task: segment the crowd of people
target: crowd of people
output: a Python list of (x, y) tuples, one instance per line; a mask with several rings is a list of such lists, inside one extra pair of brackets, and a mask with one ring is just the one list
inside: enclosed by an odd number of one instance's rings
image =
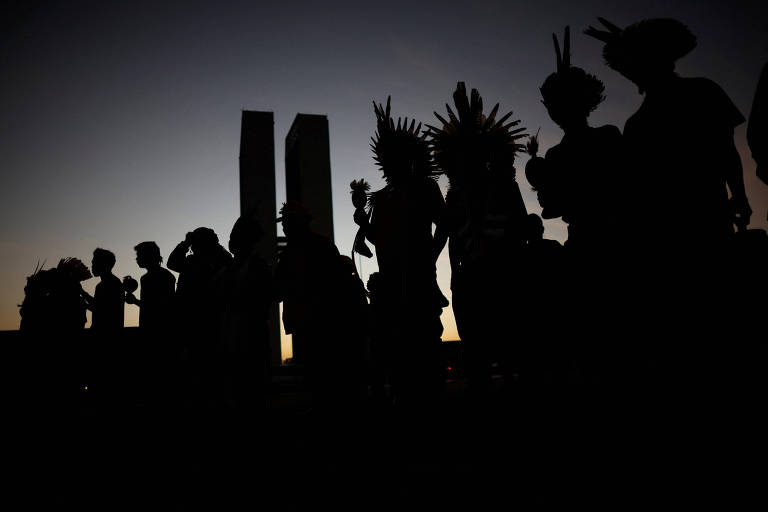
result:
[[(589, 126), (588, 117), (604, 99), (604, 85), (596, 76), (571, 64), (569, 29), (561, 43), (553, 34), (557, 67), (540, 88), (544, 107), (565, 135), (541, 157), (537, 140), (508, 115), (498, 116), (498, 104), (486, 115), (479, 92), (459, 82), (446, 115), (437, 114), (438, 127), (392, 117), (390, 102), (374, 105), (377, 129), (371, 145), (386, 186), (369, 194), (363, 181), (353, 182), (354, 220), (360, 228), (354, 251), (370, 257), (366, 241), (374, 245), (379, 267), (364, 286), (350, 257), (342, 256), (332, 241), (311, 231), (312, 214), (296, 200), (284, 204), (279, 218), (288, 242), (273, 270), (256, 251), (265, 220), (243, 215), (234, 225), (226, 250), (210, 228), (196, 228), (168, 255), (166, 270), (157, 244), (148, 241), (135, 245), (137, 265), (145, 270), (137, 298), (135, 281), (114, 276), (115, 254), (102, 248), (93, 251), (92, 274), (100, 279), (92, 297), (79, 286), (91, 273), (77, 260), (64, 260), (54, 269), (37, 271), (28, 280), (20, 330), (27, 332), (75, 332), (84, 326), (86, 308), (92, 312), (92, 329), (107, 336), (123, 327), (124, 303), (139, 307), (139, 325), (153, 358), (149, 372), (153, 386), (171, 392), (179, 381), (197, 403), (240, 407), (262, 402), (269, 387), (270, 359), (268, 319), (271, 306), (282, 301), (284, 329), (293, 336), (295, 362), (303, 366), (315, 406), (332, 410), (371, 396), (388, 398), (406, 407), (439, 401), (446, 380), (440, 358), (441, 311), (450, 305), (436, 281), (436, 260), (447, 243), (450, 257), (452, 306), (465, 354), (469, 395), (483, 397), (493, 386), (493, 372), (503, 373), (505, 385), (562, 395), (577, 382), (594, 384), (607, 394), (639, 397), (639, 388), (657, 390), (671, 406), (684, 396), (712, 399), (712, 382), (742, 383), (761, 346), (748, 336), (760, 305), (751, 292), (765, 289), (764, 257), (768, 239), (763, 231), (747, 229), (751, 214), (733, 131), (746, 120), (718, 84), (704, 78), (683, 78), (675, 73), (675, 61), (694, 49), (697, 39), (682, 22), (653, 18), (622, 28), (600, 18), (604, 30), (591, 27), (584, 33), (603, 42), (606, 65), (636, 84), (644, 102), (623, 126)], [(765, 71), (750, 116), (749, 141), (761, 179), (765, 179)], [(524, 172), (542, 207), (541, 216), (528, 212), (516, 180), (515, 159), (523, 151), (530, 156)], [(544, 238), (543, 219), (561, 218), (569, 229), (566, 245)], [(450, 186), (444, 198), (435, 178), (446, 175)], [(167, 377), (180, 360), (184, 379)]]

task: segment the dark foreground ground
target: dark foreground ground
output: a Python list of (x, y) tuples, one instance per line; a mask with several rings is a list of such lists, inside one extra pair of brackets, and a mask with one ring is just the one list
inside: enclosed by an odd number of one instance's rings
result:
[(696, 382), (668, 388), (638, 374), (630, 387), (610, 381), (588, 386), (582, 378), (545, 389), (496, 376), (487, 394), (469, 397), (463, 375), (450, 373), (441, 399), (407, 408), (371, 399), (330, 412), (310, 408), (309, 396), (296, 375), (278, 373), (265, 407), (244, 411), (185, 406), (153, 405), (96, 394), (93, 389), (51, 393), (53, 380), (40, 378), (59, 365), (46, 348), (43, 367), (6, 351), (3, 361), (2, 505), (4, 510), (427, 510), (566, 510), (575, 509), (642, 510), (670, 509), (765, 510), (768, 493), (764, 378), (732, 384), (738, 374), (710, 372)]
[(764, 451), (747, 420), (737, 429), (716, 427), (724, 419), (698, 415), (695, 421), (678, 411), (648, 418), (622, 407), (609, 413), (600, 402), (576, 398), (531, 404), (499, 387), (483, 400), (468, 400), (461, 381), (451, 381), (441, 403), (408, 411), (370, 403), (327, 416), (304, 407), (305, 397), (294, 390), (279, 390), (267, 409), (246, 414), (229, 411), (180, 409), (173, 411), (136, 406), (100, 407), (84, 404), (74, 408), (30, 408), (7, 415), (4, 456), (7, 510), (71, 509), (76, 510), (397, 510), (506, 510), (596, 508), (617, 510), (670, 508), (691, 509), (707, 504), (723, 510), (743, 510), (765, 504)]

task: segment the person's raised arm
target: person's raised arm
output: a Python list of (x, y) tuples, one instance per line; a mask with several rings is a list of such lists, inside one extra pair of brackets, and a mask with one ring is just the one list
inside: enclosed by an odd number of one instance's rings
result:
[(170, 254), (167, 261), (167, 265), (168, 269), (181, 273), (184, 267), (187, 252), (190, 250), (191, 244), (192, 232), (186, 234), (185, 240), (184, 240), (178, 244)]

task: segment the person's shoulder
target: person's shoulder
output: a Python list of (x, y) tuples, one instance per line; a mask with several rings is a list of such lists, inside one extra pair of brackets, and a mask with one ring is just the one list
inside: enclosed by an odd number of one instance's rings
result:
[(120, 289), (122, 290), (122, 283), (119, 277), (113, 274), (108, 275), (110, 276), (105, 276), (97, 286), (97, 288), (100, 284), (102, 289), (107, 289), (111, 290)]
[(176, 279), (174, 275), (171, 271), (164, 267), (159, 267), (157, 271), (157, 275), (166, 280), (175, 282), (175, 278)]
[(563, 146), (562, 142), (554, 145), (547, 150), (544, 155), (545, 159), (557, 158), (559, 156), (565, 151), (565, 147)]
[(687, 98), (699, 105), (703, 112), (713, 118), (715, 122), (722, 121), (732, 127), (736, 126), (742, 123), (746, 120), (743, 115), (720, 85), (710, 79), (703, 77), (680, 78), (685, 84), (684, 90)]
[(695, 90), (708, 92), (725, 94), (721, 87), (717, 83), (710, 79), (705, 77), (682, 77), (678, 79), (683, 88), (687, 90)]
[(680, 79), (682, 93), (689, 99), (702, 103), (702, 109), (706, 110), (717, 107), (722, 104), (731, 105), (732, 101), (722, 87), (714, 81), (705, 77), (687, 77)]
[(596, 136), (606, 138), (621, 138), (621, 131), (617, 126), (608, 124), (592, 128), (593, 132)]
[(325, 236), (312, 231), (310, 231), (307, 240), (311, 245), (320, 248), (334, 251), (338, 253), (338, 249), (334, 243), (331, 239)]

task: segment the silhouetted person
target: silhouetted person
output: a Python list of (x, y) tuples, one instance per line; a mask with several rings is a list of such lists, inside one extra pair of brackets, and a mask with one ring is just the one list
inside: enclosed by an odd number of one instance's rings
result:
[(174, 398), (173, 390), (178, 384), (178, 366), (181, 355), (181, 345), (171, 337), (174, 318), (173, 304), (176, 279), (171, 272), (161, 266), (163, 258), (156, 243), (148, 240), (135, 246), (137, 265), (147, 271), (140, 279), (141, 285), (139, 300), (130, 292), (126, 292), (126, 303), (136, 305), (140, 308), (139, 313), (140, 342), (136, 348), (136, 362), (134, 366), (143, 370), (138, 386), (143, 393), (142, 401), (164, 406)]
[(398, 120), (397, 127), (390, 113), (390, 98), (385, 107), (373, 103), (378, 127), (371, 147), (386, 182), (385, 187), (371, 194), (369, 202), (370, 218), (360, 209), (355, 212), (355, 222), (360, 225), (368, 241), (375, 245), (380, 275), (380, 296), (390, 317), (389, 337), (397, 356), (392, 358), (394, 378), (393, 389), (397, 400), (403, 405), (413, 405), (434, 400), (441, 391), (443, 383), (439, 358), (439, 352), (443, 327), (440, 318), (441, 311), (448, 303), (437, 286), (435, 261), (445, 243), (441, 244), (433, 238), (432, 227), (442, 220), (445, 204), (437, 183), (429, 149), (419, 123)]
[[(674, 336), (677, 328), (685, 330), (700, 329), (714, 339), (729, 329), (725, 316), (736, 282), (729, 280), (739, 262), (734, 260), (731, 248), (735, 222), (741, 230), (748, 224), (751, 211), (745, 193), (741, 161), (733, 140), (733, 128), (744, 122), (744, 117), (719, 86), (707, 78), (682, 78), (675, 73), (675, 61), (689, 53), (696, 46), (696, 38), (685, 25), (674, 19), (651, 19), (638, 22), (622, 29), (600, 18), (607, 32), (590, 27), (585, 33), (604, 41), (603, 55), (608, 65), (636, 84), (644, 98), (641, 107), (626, 122), (624, 136), (627, 152), (628, 171), (634, 178), (627, 197), (632, 213), (626, 224), (635, 233), (636, 283), (640, 291), (649, 287), (664, 289), (654, 307), (659, 323), (678, 327), (665, 330), (673, 335), (678, 353), (671, 359), (686, 360), (689, 349), (680, 345), (684, 336)], [(674, 143), (649, 145), (649, 141), (657, 141), (661, 132)]]
[[(572, 343), (567, 347), (561, 339), (545, 340), (552, 348), (553, 357), (567, 349), (590, 366), (591, 377), (615, 363), (607, 353), (617, 345), (613, 335), (619, 323), (613, 308), (617, 303), (614, 283), (621, 238), (626, 237), (622, 225), (626, 217), (624, 204), (628, 178), (624, 163), (622, 137), (618, 128), (612, 125), (593, 127), (589, 125), (588, 118), (604, 99), (604, 85), (597, 77), (571, 64), (569, 27), (565, 28), (562, 52), (556, 36), (552, 35), (557, 61), (556, 71), (547, 77), (540, 89), (542, 100), (550, 117), (564, 132), (562, 140), (547, 151), (544, 158), (536, 157), (537, 141), (532, 139), (528, 147), (532, 157), (526, 165), (526, 177), (537, 192), (544, 219), (559, 217), (568, 225), (567, 257), (554, 272), (559, 273), (558, 305), (562, 323), (567, 325)], [(567, 334), (562, 330), (553, 334), (562, 339)]]
[(288, 201), (280, 210), (280, 218), (287, 241), (286, 247), (279, 257), (275, 275), (279, 297), (283, 304), (283, 322), (286, 333), (293, 335), (293, 356), (295, 363), (304, 365), (315, 405), (325, 408), (329, 399), (328, 358), (340, 330), (347, 327), (338, 321), (344, 316), (336, 294), (341, 270), (338, 250), (332, 241), (310, 229), (311, 215), (304, 205), (297, 201)]
[[(34, 404), (35, 409), (51, 405), (67, 405), (65, 399), (80, 393), (86, 377), (91, 377), (92, 367), (89, 360), (88, 350), (83, 347), (83, 335), (86, 322), (86, 304), (82, 294), (81, 282), (93, 277), (87, 267), (78, 258), (63, 258), (56, 267), (46, 270), (39, 265), (27, 280), (24, 299), (20, 309), (21, 320), (19, 329), (25, 338), (18, 348), (23, 353), (18, 357), (7, 356), (9, 367), (5, 374), (11, 390), (9, 398), (25, 405)], [(25, 383), (20, 390), (19, 382)]]
[[(607, 64), (637, 85), (644, 98), (642, 105), (626, 122), (624, 132), (628, 160), (634, 180), (631, 186), (632, 192), (633, 224), (641, 241), (668, 249), (696, 246), (711, 251), (729, 239), (735, 221), (746, 227), (751, 213), (744, 188), (742, 166), (733, 138), (733, 129), (746, 120), (719, 85), (706, 78), (682, 78), (675, 73), (675, 62), (696, 47), (696, 38), (685, 25), (674, 19), (651, 19), (638, 22), (623, 29), (601, 19), (609, 31), (601, 31), (591, 27), (585, 33), (605, 42), (603, 54)], [(652, 144), (660, 135), (671, 143)]]
[[(562, 325), (568, 310), (575, 306), (567, 302), (564, 292), (568, 285), (565, 277), (569, 269), (566, 265), (566, 251), (558, 241), (544, 238), (544, 227), (541, 217), (532, 213), (527, 216), (525, 226), (525, 243), (519, 280), (520, 289), (525, 290), (526, 299), (521, 303), (521, 321), (515, 330), (524, 333), (515, 353), (518, 357), (515, 366), (520, 374), (520, 379), (529, 405), (552, 406), (553, 396), (544, 393), (555, 391), (560, 392), (565, 384), (565, 375), (572, 358), (573, 344), (569, 331), (573, 325)], [(553, 316), (558, 318), (557, 322), (552, 321)]]
[(570, 29), (566, 27), (562, 54), (556, 37), (553, 33), (557, 60), (557, 71), (549, 75), (540, 89), (543, 101), (550, 117), (564, 132), (561, 142), (549, 149), (543, 159), (535, 156), (537, 141), (532, 139), (532, 157), (526, 165), (526, 176), (530, 184), (536, 189), (544, 218), (561, 217), (568, 225), (568, 244), (571, 249), (593, 252), (604, 250), (605, 242), (616, 235), (619, 229), (619, 207), (623, 192), (620, 179), (625, 171), (621, 166), (621, 134), (615, 126), (590, 127), (587, 118), (604, 99), (604, 85), (599, 79), (580, 68), (570, 65)]
[(60, 261), (57, 267), (46, 270), (39, 266), (31, 276), (27, 277), (27, 283), (24, 289), (25, 297), (20, 310), (21, 319), (20, 330), (27, 333), (48, 332), (76, 332), (83, 329), (87, 320), (86, 313), (86, 304), (82, 295), (81, 281), (92, 278), (91, 272), (78, 258), (65, 258)]
[(747, 132), (747, 140), (754, 159), (757, 165), (756, 174), (764, 183), (768, 184), (768, 63), (763, 68), (757, 86), (750, 114)]
[(222, 308), (216, 299), (216, 282), (232, 261), (232, 257), (219, 243), (217, 235), (210, 228), (200, 227), (187, 234), (184, 240), (170, 253), (167, 264), (169, 269), (179, 273), (176, 294), (176, 319), (178, 330), (185, 345), (192, 396), (192, 400), (201, 399), (204, 404), (213, 405), (215, 386), (215, 367), (211, 358), (216, 349)]
[(340, 329), (334, 347), (336, 367), (336, 385), (342, 400), (353, 404), (365, 398), (367, 391), (366, 375), (365, 370), (368, 358), (368, 300), (365, 287), (357, 272), (354, 262), (349, 256), (341, 255), (339, 281), (337, 285), (337, 293), (339, 300), (339, 304), (344, 316), (347, 320), (343, 329)]
[(382, 404), (387, 401), (386, 384), (392, 384), (392, 341), (388, 335), (390, 328), (389, 323), (392, 313), (388, 314), (386, 309), (389, 304), (385, 297), (381, 297), (382, 289), (382, 281), (380, 272), (375, 272), (370, 275), (366, 286), (369, 300), (368, 315), (368, 330), (370, 338), (369, 347), (370, 360), (369, 365), (372, 396), (377, 403)]
[(434, 113), (443, 124), (441, 129), (430, 126), (431, 142), (438, 168), (449, 178), (444, 219), (438, 227), (435, 235), (438, 247), (448, 238), (454, 313), (466, 356), (470, 391), (483, 394), (491, 385), (491, 365), (496, 360), (511, 369), (511, 349), (516, 340), (510, 340), (509, 316), (520, 296), (516, 291), (518, 287), (507, 269), (519, 261), (523, 245), (522, 230), (527, 213), (516, 179), (514, 164), (523, 128), (512, 129), (519, 121), (507, 122), (512, 112), (497, 119), (498, 103), (487, 116), (483, 112), (483, 103), (478, 91), (473, 88), (468, 98), (464, 82), (459, 82), (453, 95), (456, 114), (447, 105), (449, 121)]
[[(708, 443), (713, 438), (728, 439), (742, 432), (720, 430), (714, 418), (728, 418), (728, 426), (742, 424), (734, 405), (738, 403), (739, 359), (745, 340), (739, 304), (746, 284), (739, 269), (746, 263), (734, 253), (734, 223), (742, 230), (748, 225), (751, 212), (745, 193), (741, 161), (733, 140), (734, 129), (745, 119), (724, 91), (708, 78), (682, 78), (675, 73), (675, 62), (695, 48), (697, 39), (683, 23), (673, 19), (648, 19), (622, 29), (600, 18), (606, 32), (590, 27), (585, 33), (604, 41), (603, 55), (608, 65), (633, 82), (644, 97), (639, 110), (626, 121), (624, 132), (628, 170), (634, 181), (627, 197), (632, 213), (626, 224), (634, 233), (632, 272), (626, 272), (628, 308), (635, 313), (625, 322), (638, 328), (626, 331), (625, 345), (637, 347), (628, 362), (638, 361), (640, 355), (652, 361), (643, 371), (621, 373), (643, 377), (631, 395), (627, 393), (614, 403), (642, 405), (641, 416), (664, 419), (667, 424), (689, 432), (695, 429), (710, 447), (705, 461), (683, 466), (718, 485), (725, 476), (720, 469), (739, 465), (714, 455), (723, 447)], [(686, 433), (689, 446), (673, 442), (676, 453), (686, 453), (685, 461), (694, 461), (700, 444)], [(666, 456), (670, 453), (665, 442), (651, 442)]]
[(100, 278), (100, 282), (96, 285), (93, 297), (83, 290), (82, 295), (88, 309), (92, 311), (91, 324), (91, 335), (88, 339), (92, 344), (85, 350), (87, 374), (95, 377), (87, 379), (91, 382), (92, 393), (106, 398), (113, 404), (122, 403), (130, 391), (129, 376), (132, 358), (121, 353), (122, 347), (121, 333), (124, 323), (124, 311), (125, 307), (123, 282), (111, 272), (116, 262), (114, 254), (108, 250), (97, 248), (93, 253), (91, 270), (94, 276)]
[(96, 285), (93, 297), (84, 291), (82, 292), (88, 308), (92, 313), (91, 328), (102, 331), (108, 331), (122, 328), (124, 324), (124, 292), (121, 280), (112, 273), (116, 260), (113, 252), (100, 248), (94, 250), (92, 262), (92, 271), (93, 275), (100, 278), (100, 282)]
[(257, 252), (257, 245), (263, 234), (262, 228), (252, 215), (238, 217), (231, 231), (228, 246), (234, 258), (219, 279), (217, 294), (223, 307), (222, 313), (218, 353), (220, 358), (219, 379), (221, 394), (219, 399), (228, 406), (246, 410), (264, 405), (270, 381), (270, 348), (268, 334), (268, 314), (271, 304), (276, 298), (276, 291), (272, 274), (266, 262)]
[(154, 331), (163, 330), (171, 323), (172, 311), (172, 303), (175, 292), (176, 279), (171, 272), (161, 266), (163, 260), (156, 242), (148, 241), (135, 246), (137, 265), (147, 271), (140, 279), (141, 287), (139, 300), (132, 293), (126, 295), (126, 303), (139, 306), (139, 327)]

